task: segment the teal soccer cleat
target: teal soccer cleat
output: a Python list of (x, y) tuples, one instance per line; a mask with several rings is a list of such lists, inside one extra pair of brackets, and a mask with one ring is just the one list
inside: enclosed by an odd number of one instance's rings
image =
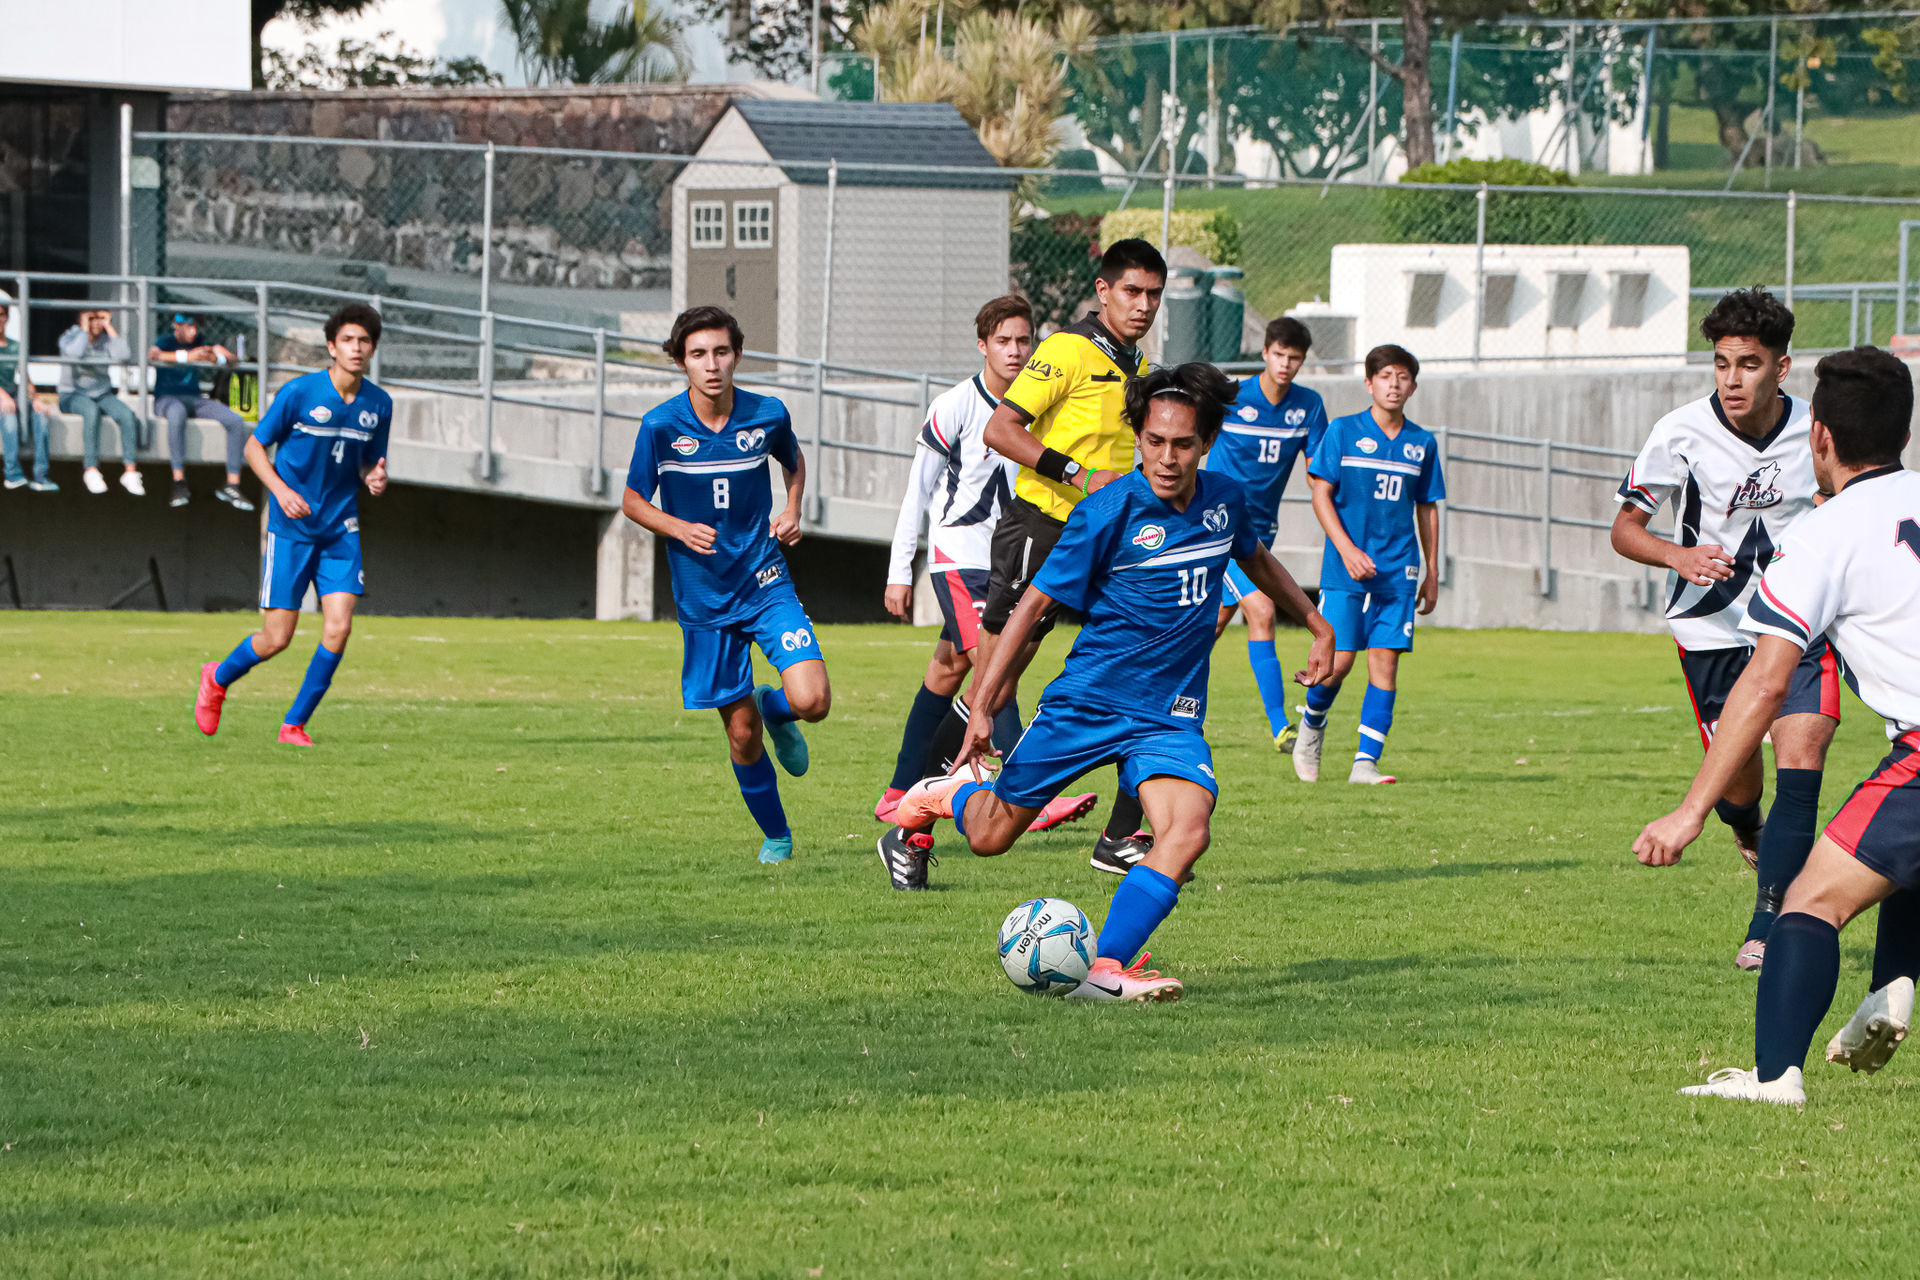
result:
[(793, 855), (793, 839), (791, 835), (783, 837), (769, 837), (764, 840), (758, 855), (759, 862), (763, 864), (777, 864), (790, 860)]
[(756, 688), (753, 694), (757, 709), (761, 712), (768, 737), (771, 741), (776, 759), (785, 773), (795, 777), (804, 775), (809, 767), (809, 750), (798, 721), (791, 721), (781, 724), (765, 723), (764, 699), (775, 690), (770, 686), (761, 685)]

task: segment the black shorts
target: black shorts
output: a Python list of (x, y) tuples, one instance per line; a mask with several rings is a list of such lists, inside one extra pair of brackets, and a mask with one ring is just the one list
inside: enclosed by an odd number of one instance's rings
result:
[[(981, 624), (987, 632), (999, 635), (1025, 591), (1048, 558), (1066, 524), (1047, 515), (1034, 505), (1015, 495), (1002, 514), (992, 539), (990, 582)], [(1052, 630), (1060, 610), (1049, 608), (1031, 634), (1031, 639), (1038, 639)]]
[(1859, 785), (1824, 830), (1826, 835), (1868, 868), (1909, 890), (1920, 889), (1920, 780), (1920, 731), (1913, 731), (1896, 740), (1892, 748), (1871, 776)]
[(984, 569), (933, 565), (929, 567), (930, 583), (943, 617), (943, 625), (939, 638), (950, 643), (961, 653), (971, 652), (977, 647), (982, 613), (988, 591), (989, 571)]
[[(1709, 745), (1732, 690), (1750, 660), (1753, 650), (1745, 647), (1713, 650), (1680, 651), (1680, 660), (1704, 746)], [(1777, 715), (1781, 717), (1797, 714), (1822, 714), (1836, 721), (1840, 719), (1840, 679), (1836, 659), (1824, 638), (1807, 648), (1796, 668), (1786, 698)]]

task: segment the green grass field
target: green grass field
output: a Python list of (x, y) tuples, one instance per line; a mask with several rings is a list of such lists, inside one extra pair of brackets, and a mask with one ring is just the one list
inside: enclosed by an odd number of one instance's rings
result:
[[(195, 735), (188, 712), (196, 668), (244, 632), (244, 617), (7, 614), (0, 628), (0, 1272), (8, 1276), (287, 1275), (420, 1276), (1643, 1276), (1895, 1272), (1909, 1245), (1920, 1127), (1908, 1058), (1872, 1079), (1813, 1066), (1806, 1112), (1680, 1099), (1673, 1090), (1750, 1057), (1752, 979), (1732, 968), (1753, 885), (1719, 829), (1670, 872), (1636, 866), (1630, 837), (1678, 796), (1700, 753), (1669, 641), (1648, 637), (1428, 631), (1407, 665), (1390, 757), (1399, 788), (1302, 787), (1266, 743), (1237, 632), (1220, 651), (1210, 732), (1224, 789), (1211, 853), (1151, 949), (1189, 992), (1173, 1007), (1084, 1007), (1019, 995), (991, 953), (998, 919), (1025, 896), (1057, 893), (1101, 919), (1114, 882), (1086, 866), (1091, 828), (1046, 834), (989, 863), (946, 844), (933, 894), (893, 894), (874, 855), (871, 811), (931, 637), (925, 630), (825, 628), (838, 705), (813, 734), (814, 774), (784, 785), (801, 852), (791, 865), (763, 869), (711, 715), (678, 708), (679, 635), (672, 626), (364, 618), (307, 754), (272, 744), (313, 637), (236, 689), (217, 740)], [(1829, 811), (1885, 746), (1876, 723), (1851, 699), (1827, 785)], [(1846, 935), (1841, 992), (1820, 1044), (1862, 992), (1871, 920)], [(1349, 690), (1330, 743), (1350, 742), (1358, 696)]]

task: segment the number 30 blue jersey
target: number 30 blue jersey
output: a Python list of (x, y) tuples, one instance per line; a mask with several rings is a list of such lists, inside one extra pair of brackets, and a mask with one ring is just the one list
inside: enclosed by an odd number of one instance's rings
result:
[(371, 382), (363, 380), (352, 402), (343, 401), (326, 369), (295, 378), (280, 388), (253, 434), (264, 447), (277, 447), (273, 464), (278, 475), (306, 501), (312, 513), (297, 522), (287, 518), (276, 501), (268, 501), (268, 531), (281, 537), (312, 542), (322, 541), (344, 532), (358, 532), (357, 495), (364, 472), (386, 457), (392, 416), (392, 398)]
[(741, 623), (758, 615), (763, 603), (762, 590), (788, 579), (784, 558), (768, 529), (773, 509), (769, 457), (791, 472), (799, 466), (799, 448), (786, 407), (780, 400), (735, 388), (732, 412), (724, 429), (714, 432), (698, 419), (685, 392), (644, 414), (636, 439), (626, 486), (650, 502), (659, 490), (658, 506), (672, 516), (716, 530), (711, 555), (697, 554), (675, 539), (667, 542), (674, 600), (681, 626), (711, 627)]
[(1350, 576), (1331, 538), (1324, 545), (1320, 590), (1409, 595), (1417, 589), (1420, 561), (1415, 506), (1444, 500), (1445, 490), (1436, 440), (1432, 433), (1408, 420), (1390, 439), (1367, 410), (1331, 421), (1308, 465), (1309, 476), (1331, 482), (1335, 508), (1345, 531), (1359, 549), (1373, 559), (1376, 575), (1358, 583)]

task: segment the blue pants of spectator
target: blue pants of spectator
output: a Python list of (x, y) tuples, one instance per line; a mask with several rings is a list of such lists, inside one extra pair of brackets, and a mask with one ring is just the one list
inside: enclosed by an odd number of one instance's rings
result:
[[(19, 422), (17, 414), (0, 415), (0, 446), (4, 453), (4, 480), (16, 485), (26, 480), (19, 462)], [(45, 416), (35, 408), (30, 408), (30, 428), (34, 458), (33, 479), (37, 482), (44, 482), (48, 479), (49, 455), (49, 425)]]
[(138, 424), (134, 411), (114, 394), (107, 394), (97, 398), (84, 392), (68, 392), (60, 395), (58, 403), (62, 412), (76, 414), (82, 419), (84, 465), (88, 468), (98, 468), (100, 447), (100, 420), (103, 415), (113, 419), (118, 428), (123, 461), (129, 466), (137, 462)]
[(251, 432), (251, 426), (228, 406), (205, 396), (162, 396), (155, 399), (155, 409), (168, 423), (168, 444), (171, 467), (176, 472), (183, 471), (186, 459), (185, 426), (189, 418), (209, 419), (219, 423), (226, 432), (226, 469), (231, 476), (241, 475), (244, 464), (244, 444)]

